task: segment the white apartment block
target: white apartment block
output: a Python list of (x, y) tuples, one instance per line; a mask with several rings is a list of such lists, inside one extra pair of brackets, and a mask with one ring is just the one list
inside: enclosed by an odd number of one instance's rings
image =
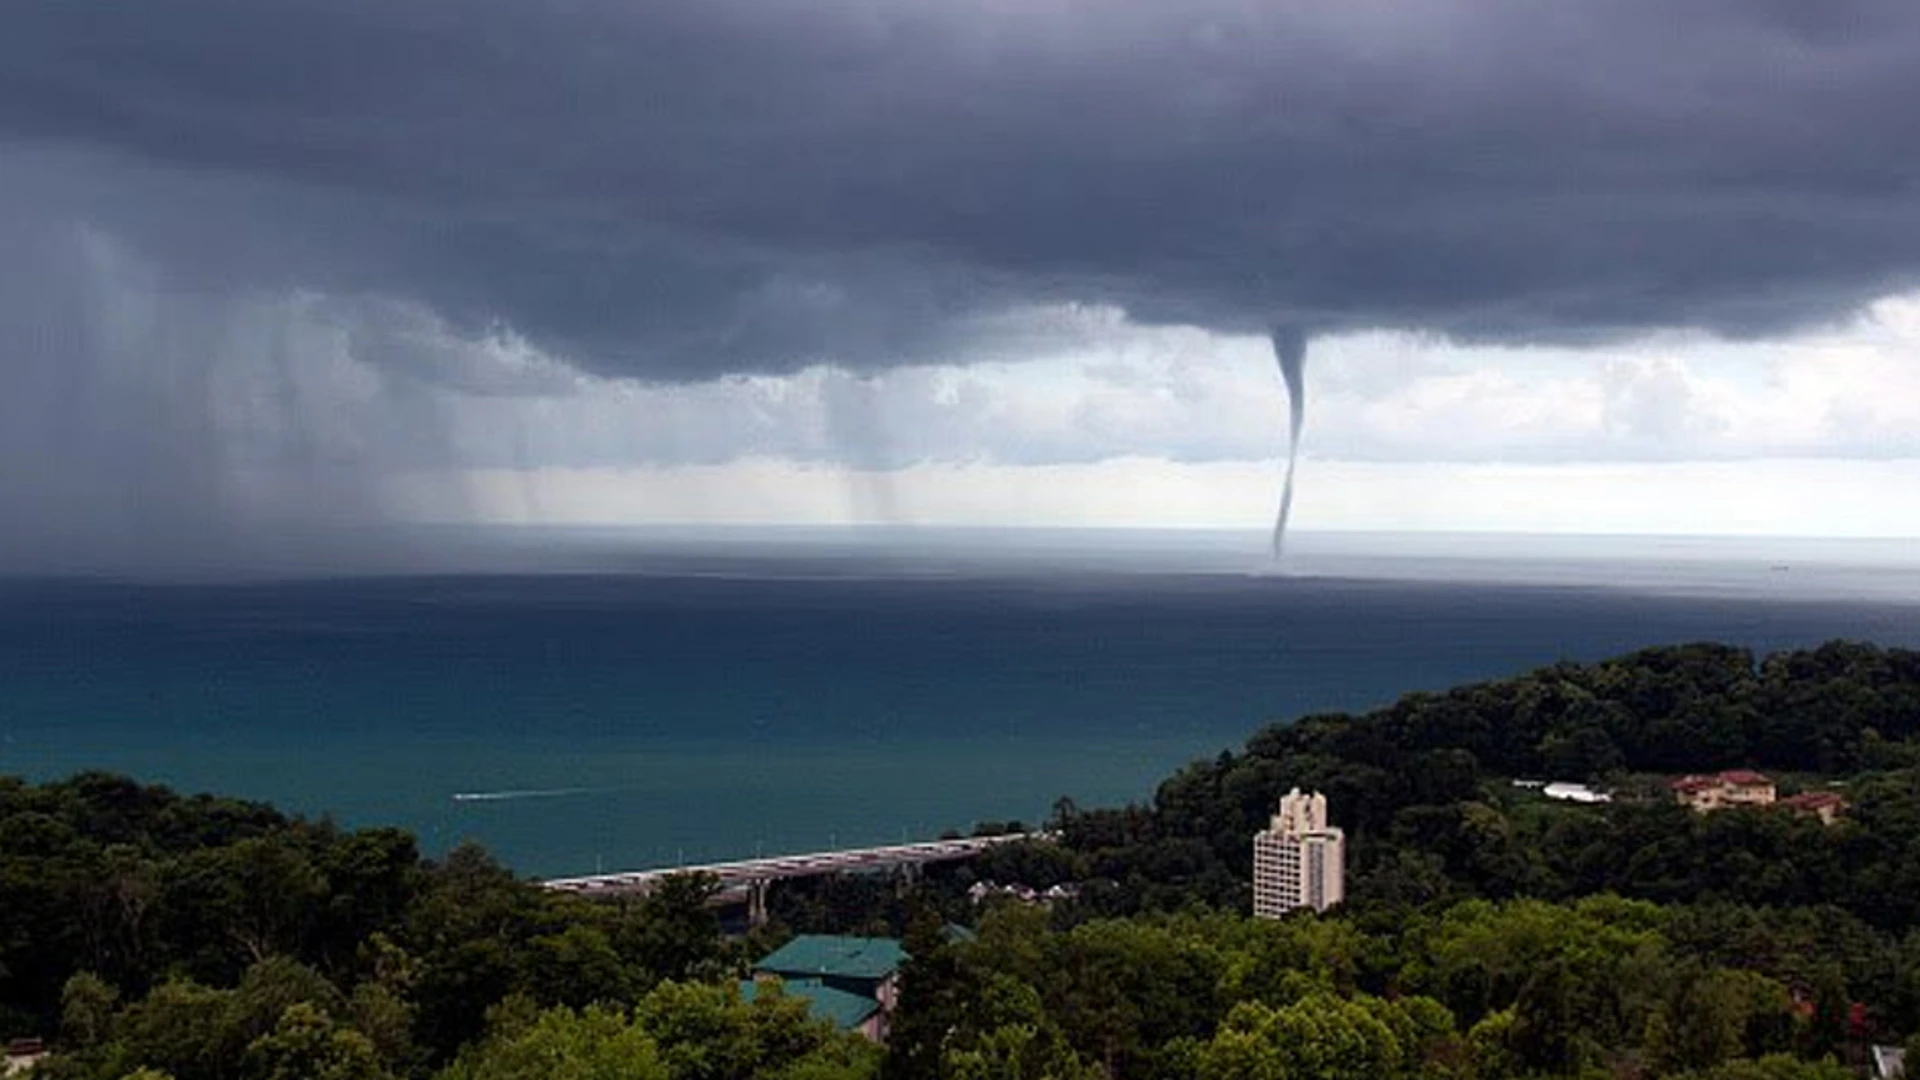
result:
[(1319, 911), (1342, 901), (1344, 896), (1344, 835), (1341, 829), (1328, 825), (1326, 798), (1317, 792), (1303, 795), (1297, 787), (1281, 799), (1278, 812), (1271, 817), (1270, 828), (1254, 837), (1254, 916), (1273, 919), (1301, 906)]

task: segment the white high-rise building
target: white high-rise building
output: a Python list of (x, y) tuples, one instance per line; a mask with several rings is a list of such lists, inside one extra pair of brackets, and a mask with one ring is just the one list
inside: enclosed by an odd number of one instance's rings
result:
[(1344, 835), (1341, 829), (1328, 825), (1326, 798), (1317, 792), (1303, 795), (1297, 787), (1281, 799), (1278, 812), (1271, 817), (1270, 828), (1254, 837), (1254, 916), (1274, 919), (1298, 907), (1310, 907), (1317, 911), (1341, 902), (1344, 896)]

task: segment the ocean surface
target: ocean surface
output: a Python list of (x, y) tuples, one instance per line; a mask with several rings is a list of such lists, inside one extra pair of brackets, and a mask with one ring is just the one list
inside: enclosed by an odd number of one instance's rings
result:
[(454, 574), (185, 584), (0, 580), (0, 772), (45, 779), (88, 767), (124, 771), (151, 782), (266, 799), (294, 812), (412, 828), (432, 852), (475, 838), (523, 874), (552, 876), (920, 838), (987, 819), (1041, 820), (1062, 795), (1091, 806), (1143, 799), (1181, 763), (1237, 746), (1260, 725), (1322, 710), (1371, 708), (1408, 691), (1506, 675), (1563, 658), (1594, 659), (1649, 645), (1716, 638), (1768, 650), (1844, 637), (1920, 647), (1920, 561), (1908, 543), (1301, 535), (1277, 573), (1253, 535), (695, 533), (524, 535)]

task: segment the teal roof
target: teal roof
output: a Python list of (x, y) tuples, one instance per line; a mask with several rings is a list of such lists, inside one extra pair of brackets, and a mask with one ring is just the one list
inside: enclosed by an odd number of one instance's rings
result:
[(754, 969), (785, 976), (880, 980), (897, 971), (907, 957), (900, 942), (896, 939), (819, 935), (800, 935), (758, 962)]
[[(872, 999), (826, 986), (816, 979), (799, 979), (791, 981), (781, 980), (781, 987), (785, 995), (806, 1001), (811, 1016), (830, 1021), (843, 1030), (853, 1030), (879, 1010), (879, 1004)], [(758, 982), (747, 980), (740, 984), (742, 999), (753, 1002), (759, 990)]]

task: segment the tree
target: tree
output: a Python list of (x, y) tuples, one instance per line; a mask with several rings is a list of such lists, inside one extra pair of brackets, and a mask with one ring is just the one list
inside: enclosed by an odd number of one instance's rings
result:
[[(939, 913), (929, 905), (917, 904), (910, 913), (904, 945), (908, 957), (900, 974), (900, 1012), (890, 1032), (885, 1072), (890, 1077), (908, 1080), (934, 1075), (941, 1068), (942, 1056), (953, 1032), (962, 1024), (968, 1004), (979, 1000), (978, 982), (953, 945), (946, 940)], [(1038, 994), (1023, 983), (1018, 984), (1030, 994), (1033, 1012), (1039, 1012)]]
[(1062, 938), (1051, 939), (1039, 985), (1049, 1013), (1082, 1056), (1100, 1063), (1117, 1076), (1142, 1071), (1159, 1046), (1181, 1036), (1204, 1036), (1221, 1010), (1217, 1000), (1223, 969), (1221, 957), (1208, 942), (1179, 928), (1129, 920), (1105, 920), (1078, 926)]
[(175, 899), (192, 906), (192, 916), (201, 927), (225, 931), (242, 962), (257, 962), (275, 954), (298, 954), (328, 895), (327, 880), (313, 864), (309, 853), (293, 834), (277, 833), (195, 853), (187, 874), (178, 885), (183, 894)]
[(1217, 1033), (1197, 1054), (1197, 1075), (1204, 1080), (1378, 1080), (1405, 1076), (1406, 1053), (1389, 1027), (1364, 1005), (1320, 992), (1277, 1010), (1256, 1002), (1236, 1004)]
[(941, 1059), (939, 1075), (955, 1080), (1105, 1080), (1106, 1072), (1080, 1059), (1056, 1031), (1028, 1024), (1010, 1024), (987, 1031), (973, 1040), (971, 1046), (947, 1048)]
[(440, 1074), (439, 1080), (669, 1080), (673, 1076), (661, 1061), (656, 1042), (615, 1007), (591, 1006), (579, 1011), (562, 1007), (541, 1012), (524, 1024), (502, 1024), (496, 1015), (497, 1028), (484, 1042), (462, 1053), (456, 1062)]
[(161, 984), (123, 1014), (117, 1027), (133, 1061), (165, 1070), (181, 1080), (219, 1080), (230, 1073), (230, 1065), (238, 1056), (230, 1025), (233, 992), (211, 989), (183, 979)]
[(630, 997), (634, 988), (634, 978), (604, 931), (596, 926), (575, 922), (559, 932), (534, 938), (529, 944), (528, 967), (532, 994), (542, 1002), (580, 1007), (597, 1002), (620, 1002)]
[(553, 929), (563, 909), (534, 886), (519, 881), (476, 845), (462, 844), (424, 874), (395, 938), (418, 973), (412, 980), (412, 1000), (419, 1013), (418, 1032), (422, 1045), (436, 1060), (445, 1060), (483, 1032), (487, 1010), (511, 994), (524, 991), (526, 942)]
[(1670, 1072), (1708, 1069), (1730, 1060), (1772, 1048), (1756, 1044), (1773, 1025), (1768, 1020), (1789, 1016), (1786, 989), (1757, 973), (1684, 966), (1678, 968), (1668, 996), (1649, 1019), (1645, 1043), (1646, 1058), (1657, 1071)]
[(685, 979), (707, 970), (719, 956), (722, 937), (719, 920), (710, 903), (720, 886), (712, 875), (671, 874), (633, 908), (615, 930), (615, 944), (621, 954), (638, 962), (650, 976), (650, 981)]
[(1473, 1074), (1481, 1080), (1509, 1080), (1522, 1074), (1525, 1066), (1514, 1046), (1514, 1032), (1517, 1020), (1514, 1010), (1510, 1008), (1487, 1014), (1467, 1032), (1467, 1042)]
[(251, 965), (242, 976), (231, 996), (229, 1023), (234, 1030), (234, 1038), (243, 1044), (249, 1044), (275, 1030), (286, 1013), (296, 1005), (309, 1006), (317, 1012), (328, 1015), (342, 1007), (343, 998), (333, 984), (311, 968), (284, 956), (274, 956)]
[(257, 1080), (385, 1080), (390, 1075), (383, 1069), (374, 1045), (364, 1034), (336, 1023), (333, 1018), (310, 1003), (302, 1002), (287, 1008), (271, 1032), (251, 1042), (246, 1053), (249, 1074)]
[(1801, 1060), (1785, 1054), (1777, 1054), (1755, 1059), (1737, 1059), (1700, 1073), (1679, 1074), (1681, 1080), (1858, 1080), (1855, 1072), (1829, 1058), (1816, 1061)]
[(643, 998), (631, 1015), (611, 1006), (594, 1005), (578, 1011), (564, 1007), (529, 1013), (524, 1002), (494, 1011), (487, 1038), (467, 1050), (441, 1075), (440, 1080), (781, 1080), (869, 1080), (878, 1065), (878, 1050), (860, 1037), (836, 1033), (830, 1026), (807, 1018), (805, 1003), (771, 991), (749, 1004), (729, 986), (665, 983)]
[(346, 1016), (352, 1027), (366, 1037), (373, 1046), (379, 1059), (397, 1073), (408, 1073), (418, 1063), (420, 1055), (411, 1035), (416, 1014), (411, 1005), (390, 986), (377, 982), (363, 982), (355, 988), (347, 1003)]
[(107, 1041), (112, 1036), (112, 1027), (119, 1005), (119, 991), (92, 972), (82, 972), (69, 979), (62, 991), (61, 1023), (60, 1030), (63, 1039), (69, 1048), (83, 1049), (96, 1046)]

